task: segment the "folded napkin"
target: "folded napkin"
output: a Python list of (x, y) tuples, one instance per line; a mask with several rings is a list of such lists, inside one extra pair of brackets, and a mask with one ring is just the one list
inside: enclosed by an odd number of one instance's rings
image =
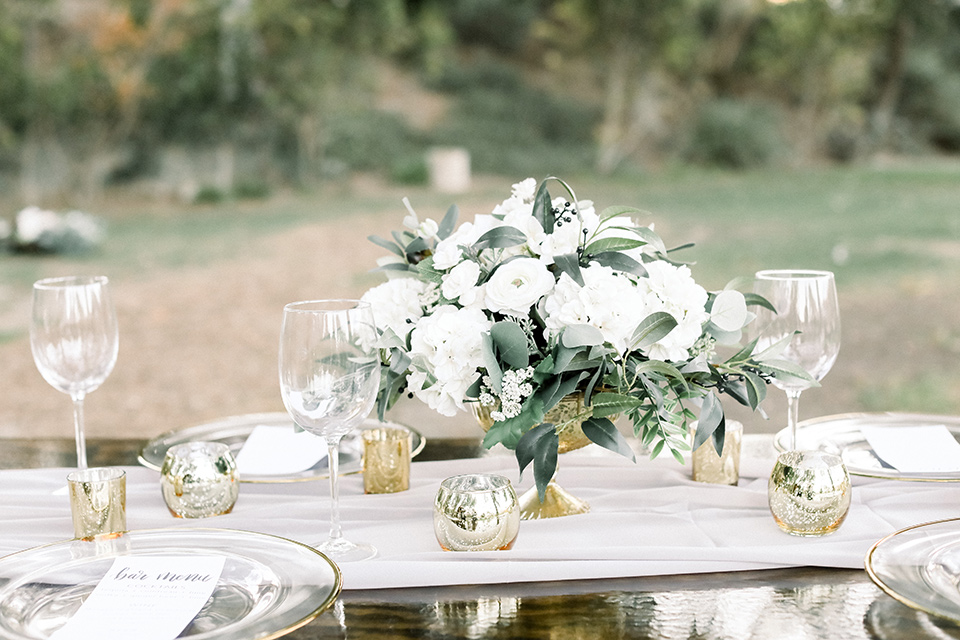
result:
[[(513, 455), (494, 455), (477, 459), (413, 463), (410, 490), (398, 494), (364, 495), (360, 475), (341, 478), (341, 511), (344, 533), (349, 539), (372, 543), (380, 553), (374, 560), (341, 565), (345, 590), (622, 577), (805, 566), (861, 568), (866, 551), (880, 538), (906, 526), (955, 516), (960, 484), (907, 482), (854, 478), (853, 502), (848, 518), (836, 533), (822, 538), (798, 538), (783, 533), (774, 522), (767, 506), (767, 478), (773, 465), (773, 450), (744, 447), (740, 487), (693, 483), (689, 469), (670, 459), (629, 461), (593, 448), (561, 456), (557, 482), (592, 505), (588, 515), (522, 522), (517, 542), (511, 551), (458, 553), (441, 551), (433, 534), (432, 502), (441, 481), (452, 475), (475, 472), (499, 473), (511, 479), (521, 492), (532, 485), (532, 472), (520, 480)], [(326, 481), (282, 484), (243, 484), (233, 513), (201, 520), (174, 519), (167, 510), (160, 494), (157, 472), (129, 466), (127, 478), (128, 527), (132, 529), (190, 526), (229, 528), (265, 532), (308, 543), (326, 538), (329, 518), (329, 495)], [(68, 468), (0, 471), (0, 554), (71, 537), (70, 508), (64, 488)]]

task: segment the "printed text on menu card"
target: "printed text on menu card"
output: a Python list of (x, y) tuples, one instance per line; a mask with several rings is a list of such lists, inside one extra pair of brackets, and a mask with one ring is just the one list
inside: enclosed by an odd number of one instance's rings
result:
[(136, 638), (140, 640), (172, 640), (178, 636), (208, 601), (219, 580), (225, 560), (224, 556), (120, 556), (70, 620), (62, 627), (50, 636), (51, 640), (101, 640), (105, 638)]

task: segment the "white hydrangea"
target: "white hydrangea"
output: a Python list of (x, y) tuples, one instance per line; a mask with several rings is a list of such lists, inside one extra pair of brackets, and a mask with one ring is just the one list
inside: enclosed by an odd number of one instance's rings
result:
[(411, 356), (413, 360), (414, 371), (408, 378), (409, 389), (422, 401), (440, 414), (450, 416), (463, 409), (467, 390), (476, 382), (480, 375), (478, 369), (483, 366), (482, 337), (489, 330), (492, 323), (479, 308), (471, 307), (460, 309), (452, 305), (439, 306), (430, 316), (421, 318), (411, 335)]
[(676, 266), (664, 261), (654, 261), (645, 265), (649, 276), (638, 280), (638, 289), (646, 295), (647, 314), (659, 311), (670, 313), (677, 321), (678, 325), (665, 337), (647, 349), (646, 354), (651, 358), (669, 361), (684, 361), (690, 356), (689, 351), (701, 336), (703, 323), (710, 317), (704, 309), (708, 298), (707, 292), (695, 282), (688, 266)]
[(552, 294), (544, 300), (543, 309), (548, 339), (558, 335), (563, 328), (573, 324), (586, 324), (599, 329), (605, 340), (621, 353), (626, 351), (635, 328), (651, 311), (647, 309), (646, 298), (628, 277), (602, 265), (593, 264), (580, 270), (585, 284), (582, 288), (565, 273), (560, 277)]
[(403, 339), (413, 328), (415, 323), (423, 314), (423, 307), (428, 303), (433, 287), (424, 281), (409, 277), (391, 279), (365, 292), (361, 299), (371, 305), (377, 328), (382, 331), (389, 329)]

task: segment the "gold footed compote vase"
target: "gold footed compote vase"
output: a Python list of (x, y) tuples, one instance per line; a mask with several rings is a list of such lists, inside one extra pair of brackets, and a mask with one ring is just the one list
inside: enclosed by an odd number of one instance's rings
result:
[[(553, 408), (546, 412), (544, 422), (557, 425), (557, 433), (559, 440), (558, 453), (562, 454), (582, 448), (593, 443), (582, 431), (581, 424), (592, 416), (592, 409), (584, 404), (584, 393), (578, 392), (563, 397)], [(582, 514), (590, 511), (590, 505), (584, 500), (573, 495), (558, 484), (555, 473), (546, 488), (543, 501), (540, 501), (537, 488), (533, 487), (521, 495), (519, 499), (522, 520), (544, 519)], [(491, 414), (495, 407), (472, 402), (470, 405), (476, 419), (483, 430), (487, 431), (495, 424)], [(608, 418), (612, 421), (618, 419), (615, 415)]]

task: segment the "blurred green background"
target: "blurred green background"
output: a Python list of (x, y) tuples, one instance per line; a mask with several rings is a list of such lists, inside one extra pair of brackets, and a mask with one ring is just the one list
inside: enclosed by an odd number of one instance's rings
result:
[[(960, 16), (960, 4), (946, 0), (330, 0), (0, 0), (0, 220), (11, 220), (24, 205), (89, 211), (108, 223), (104, 242), (88, 253), (0, 253), (0, 359), (11, 382), (0, 389), (0, 434), (70, 434), (70, 402), (43, 382), (32, 363), (26, 335), (30, 285), (39, 276), (104, 272), (116, 283), (122, 353), (114, 374), (87, 402), (91, 435), (148, 435), (231, 414), (282, 409), (276, 382), (276, 340), (282, 303), (301, 298), (359, 294), (381, 279), (368, 272), (381, 252), (364, 238), (399, 227), (404, 211), (399, 198), (409, 196), (421, 215), (439, 216), (454, 201), (466, 216), (488, 212), (521, 178), (560, 175), (600, 206), (624, 204), (645, 208), (668, 245), (696, 242), (689, 254), (697, 280), (711, 290), (760, 268), (809, 267), (836, 271), (844, 320), (842, 355), (821, 389), (805, 392), (800, 417), (867, 409), (960, 413)], [(459, 147), (469, 152), (473, 182), (462, 194), (441, 193), (431, 186), (428, 159), (432, 148)], [(475, 426), (418, 415), (410, 418), (430, 435), (474, 435)], [(782, 428), (782, 392), (770, 391), (769, 421), (742, 415), (750, 431)]]

